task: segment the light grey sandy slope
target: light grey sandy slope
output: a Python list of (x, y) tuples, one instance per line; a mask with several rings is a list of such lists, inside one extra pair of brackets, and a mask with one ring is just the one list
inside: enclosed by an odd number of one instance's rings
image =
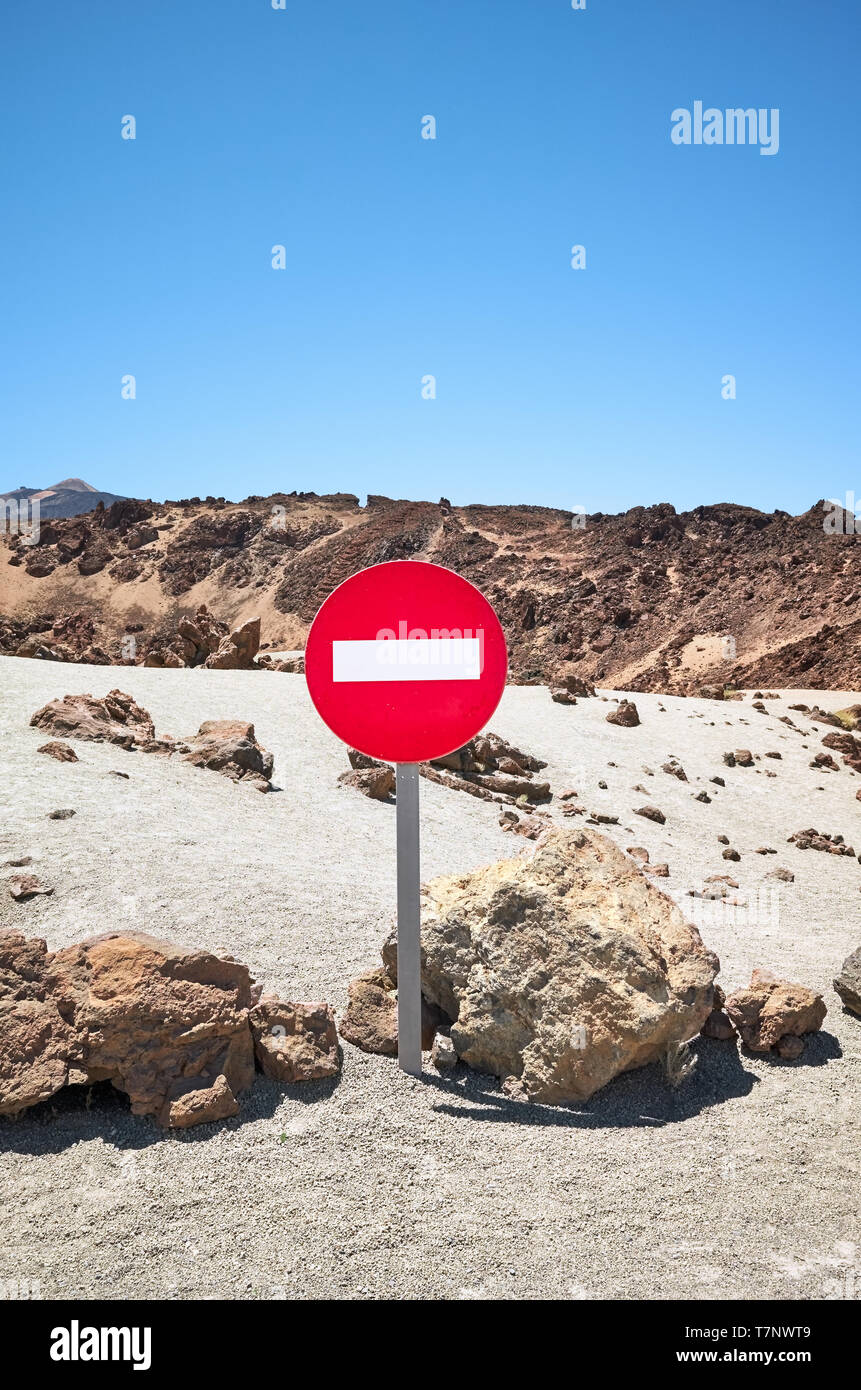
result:
[[(341, 1080), (285, 1089), (260, 1077), (235, 1121), (166, 1136), (113, 1100), (76, 1091), (0, 1127), (0, 1278), (39, 1279), (44, 1296), (156, 1297), (679, 1298), (722, 1296), (820, 1298), (861, 1284), (860, 1020), (843, 1012), (830, 984), (837, 965), (861, 940), (861, 867), (855, 859), (798, 851), (785, 838), (804, 825), (842, 834), (861, 849), (861, 777), (809, 769), (825, 728), (794, 715), (804, 735), (778, 722), (787, 701), (772, 701), (766, 717), (743, 705), (638, 695), (640, 728), (607, 725), (608, 703), (583, 699), (574, 709), (553, 705), (545, 689), (511, 687), (490, 727), (546, 760), (554, 791), (574, 785), (587, 809), (620, 816), (609, 832), (623, 846), (642, 844), (671, 867), (663, 886), (688, 907), (704, 875), (730, 871), (747, 906), (702, 920), (703, 936), (721, 957), (723, 986), (738, 987), (758, 964), (824, 991), (830, 1014), (801, 1066), (738, 1054), (734, 1045), (698, 1040), (698, 1072), (677, 1094), (669, 1091), (658, 1068), (628, 1074), (576, 1110), (554, 1110), (508, 1102), (491, 1079), (459, 1070), (454, 1081), (407, 1079), (388, 1061), (345, 1046)], [(345, 754), (311, 709), (302, 677), (275, 674), (73, 667), (0, 658), (3, 813), (0, 863), (27, 853), (55, 896), (16, 905), (0, 888), (0, 924), (44, 936), (52, 949), (100, 931), (132, 926), (238, 957), (285, 997), (328, 1000), (342, 1010), (350, 978), (376, 961), (394, 902), (394, 810), (336, 785)], [(79, 743), (79, 764), (59, 764), (35, 753), (45, 736), (27, 726), (31, 713), (50, 697), (80, 691), (103, 694), (118, 684), (152, 712), (159, 732), (188, 735), (207, 717), (253, 719), (261, 742), (275, 753), (277, 792), (266, 796), (185, 764)], [(497, 807), (423, 781), (424, 876), (470, 868), (525, 847), (497, 826)], [(725, 749), (782, 752), (747, 769), (723, 767)], [(647, 800), (665, 811), (663, 828), (631, 813)], [(687, 768), (688, 784), (660, 771), (671, 753)], [(763, 883), (776, 864), (793, 869), (795, 884)], [(721, 832), (740, 850), (740, 864), (721, 860)], [(57, 806), (77, 810), (69, 821), (45, 818)], [(836, 708), (854, 697), (823, 694), (819, 703)], [(707, 788), (711, 805), (692, 799)]]

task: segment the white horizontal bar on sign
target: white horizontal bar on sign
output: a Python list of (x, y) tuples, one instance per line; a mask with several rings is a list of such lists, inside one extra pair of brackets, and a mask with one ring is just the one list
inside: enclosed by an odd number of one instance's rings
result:
[(354, 682), (462, 680), (478, 680), (481, 675), (481, 642), (479, 638), (385, 638), (381, 639), (332, 641), (332, 678), (334, 683)]

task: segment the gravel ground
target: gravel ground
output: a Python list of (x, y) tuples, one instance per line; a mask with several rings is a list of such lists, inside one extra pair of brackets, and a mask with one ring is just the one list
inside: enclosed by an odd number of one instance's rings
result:
[[(735, 1045), (699, 1039), (697, 1072), (674, 1093), (656, 1066), (622, 1076), (582, 1107), (555, 1109), (510, 1102), (491, 1078), (459, 1068), (453, 1080), (405, 1078), (392, 1061), (345, 1048), (339, 1080), (285, 1088), (259, 1077), (235, 1120), (165, 1135), (109, 1088), (73, 1088), (15, 1121), (0, 1121), (0, 1279), (36, 1279), (44, 1297), (171, 1298), (813, 1298), (857, 1295), (861, 1282), (859, 1100), (861, 1021), (843, 1011), (830, 983), (843, 958), (861, 942), (861, 869), (857, 860), (795, 850), (786, 836), (810, 824), (861, 845), (861, 779), (807, 767), (826, 730), (793, 714), (804, 734), (778, 722), (794, 691), (761, 715), (745, 704), (635, 695), (643, 725), (630, 730), (606, 724), (602, 699), (557, 707), (543, 688), (511, 687), (490, 726), (547, 761), (552, 788), (576, 787), (586, 808), (619, 816), (608, 832), (622, 845), (641, 844), (671, 868), (662, 886), (691, 910), (686, 892), (709, 873), (732, 872), (748, 908), (715, 909), (700, 928), (721, 959), (724, 988), (745, 984), (757, 964), (824, 991), (829, 1010), (824, 1028), (798, 1065), (738, 1053)], [(376, 961), (395, 903), (394, 810), (336, 785), (345, 750), (317, 720), (301, 677), (276, 674), (72, 667), (0, 657), (0, 724), (5, 801), (0, 861), (27, 854), (54, 896), (17, 904), (2, 892), (0, 924), (43, 936), (54, 949), (96, 932), (132, 927), (241, 958), (265, 984), (290, 998), (326, 999), (341, 1011), (350, 978)], [(35, 752), (46, 736), (28, 727), (30, 714), (52, 696), (125, 688), (151, 711), (158, 731), (187, 736), (207, 717), (248, 717), (275, 758), (277, 791), (267, 796), (190, 766), (98, 745), (78, 744), (79, 764), (60, 764)], [(423, 781), (423, 876), (466, 869), (521, 851), (524, 842), (499, 830), (495, 806)], [(741, 747), (783, 754), (749, 769), (723, 767), (722, 752)], [(663, 828), (631, 813), (648, 800), (667, 814)], [(660, 770), (671, 753), (686, 766), (687, 784)], [(795, 871), (793, 884), (763, 884), (776, 864)], [(832, 709), (860, 698), (826, 691), (814, 697)], [(741, 863), (721, 860), (721, 832), (741, 851)], [(77, 810), (69, 820), (46, 819), (58, 806)], [(711, 805), (692, 799), (707, 788)]]

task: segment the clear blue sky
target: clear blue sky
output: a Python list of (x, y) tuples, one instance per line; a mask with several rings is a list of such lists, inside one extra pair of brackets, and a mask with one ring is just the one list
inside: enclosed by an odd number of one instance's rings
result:
[[(817, 498), (861, 491), (859, 459), (859, 0), (590, 0), (576, 13), (565, 0), (289, 0), (283, 12), (266, 0), (5, 0), (0, 21), (0, 165), (2, 169), (0, 490), (80, 475), (101, 489), (153, 497), (302, 490), (547, 504), (610, 511), (665, 499), (682, 508), (723, 499), (800, 512)], [(670, 140), (670, 111), (694, 104), (780, 108), (780, 153), (763, 157), (756, 147), (676, 147)], [(569, 268), (572, 244), (586, 245), (586, 271)], [(287, 270), (271, 269), (271, 246), (287, 246)], [(136, 376), (137, 400), (121, 399), (122, 375)], [(419, 138), (425, 114), (438, 121), (436, 142)], [(420, 398), (423, 375), (437, 377), (437, 400)], [(121, 117), (136, 117), (136, 141), (121, 140)], [(721, 378), (736, 375), (737, 400), (722, 399)]]

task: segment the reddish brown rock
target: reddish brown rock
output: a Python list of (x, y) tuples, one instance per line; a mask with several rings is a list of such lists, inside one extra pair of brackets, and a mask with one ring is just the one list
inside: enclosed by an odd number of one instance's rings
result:
[(818, 752), (814, 757), (809, 764), (810, 768), (816, 770), (839, 771), (838, 765), (830, 754), (825, 752)]
[(50, 702), (37, 711), (30, 720), (31, 726), (66, 737), (116, 744), (130, 749), (137, 740), (154, 738), (154, 724), (148, 712), (137, 704), (131, 696), (115, 688), (104, 699), (98, 699), (89, 694), (68, 695)]
[(701, 1030), (703, 1035), (721, 1041), (725, 1041), (735, 1036), (735, 1030), (731, 1021), (725, 1011), (725, 999), (724, 992), (717, 983), (714, 987), (714, 1005)]
[(555, 672), (550, 684), (550, 691), (551, 699), (557, 703), (575, 705), (578, 697), (595, 697), (595, 689), (593, 684), (582, 677), (570, 672)]
[(187, 741), (191, 751), (183, 755), (184, 761), (218, 772), (236, 782), (247, 781), (261, 791), (270, 791), (274, 762), (273, 754), (264, 750), (257, 740), (253, 724), (239, 720), (210, 720), (203, 723), (194, 737)]
[(27, 901), (35, 896), (41, 895), (48, 896), (53, 894), (53, 888), (45, 888), (36, 876), (31, 874), (18, 874), (11, 877), (8, 881), (9, 892), (13, 899), (20, 902)]
[(651, 820), (659, 824), (664, 824), (666, 820), (664, 813), (658, 808), (652, 805), (647, 805), (635, 810), (635, 814)]
[(813, 827), (796, 832), (788, 838), (788, 843), (794, 843), (798, 849), (803, 850), (811, 849), (836, 855), (854, 857), (855, 853), (854, 848), (845, 843), (842, 835), (831, 835), (825, 832), (819, 832)]
[(388, 764), (361, 753), (354, 749), (348, 749), (348, 756), (352, 770), (340, 774), (338, 779), (339, 783), (353, 788), (372, 799), (389, 802), (395, 795), (395, 769)]
[[(51, 955), (42, 941), (29, 941), (17, 933), (0, 933), (0, 1114), (16, 1114), (69, 1084), (109, 1081), (129, 1095), (133, 1114), (154, 1116), (165, 1127), (181, 1127), (236, 1115), (238, 1094), (254, 1080), (254, 1043), (250, 1017), (257, 995), (247, 968), (234, 960), (172, 945), (136, 931), (95, 937)], [(303, 1067), (314, 1069), (311, 1056), (316, 1038), (320, 1045), (319, 1067), (331, 1065), (331, 1034), (317, 1007), (281, 1005), (269, 996), (259, 1020), (278, 1017), (288, 1036), (288, 1018), (292, 1027), (290, 1050), (295, 1077)]]
[(320, 1079), (335, 1075), (340, 1071), (339, 1047), (333, 1011), (326, 1003), (284, 1003), (274, 995), (264, 993), (258, 1004), (251, 1009), (249, 1018), (257, 1062), (264, 1074), (276, 1080), (291, 1083)]
[(826, 734), (822, 740), (823, 746), (836, 751), (842, 755), (844, 764), (856, 771), (861, 771), (861, 739), (855, 737), (849, 732), (835, 733)]
[(726, 1011), (748, 1049), (755, 1052), (768, 1052), (788, 1036), (797, 1037), (819, 1030), (827, 1012), (823, 997), (805, 986), (782, 981), (768, 971), (754, 969), (749, 987), (735, 992), (726, 999)]
[(445, 785), (466, 791), (483, 799), (509, 804), (516, 802), (538, 804), (553, 799), (549, 783), (536, 781), (533, 774), (547, 766), (544, 761), (526, 753), (491, 732), (485, 732), (451, 754), (420, 766), (421, 775)]
[(0, 931), (0, 1115), (12, 1115), (51, 1096), (72, 1081), (84, 1082), (86, 1075), (82, 1068), (83, 1046), (75, 1021), (78, 992), (52, 970), (53, 956), (48, 953), (45, 941), (37, 938), (28, 939), (16, 931)]
[(236, 670), (249, 670), (254, 668), (254, 661), (260, 646), (260, 618), (256, 617), (248, 620), (222, 640), (216, 652), (206, 658), (204, 665), (207, 669)]
[(348, 988), (348, 1006), (338, 1025), (341, 1037), (366, 1052), (394, 1056), (397, 1051), (397, 1010), (395, 986), (385, 969), (379, 968), (367, 972), (351, 982)]
[(624, 727), (637, 727), (640, 723), (639, 714), (635, 703), (624, 699), (619, 702), (618, 707), (606, 715), (606, 722)]
[[(397, 986), (392, 972), (396, 969), (396, 949), (392, 948), (392, 971), (383, 967), (366, 972), (348, 986), (348, 1006), (339, 1024), (340, 1036), (364, 1051), (380, 1055), (396, 1056), (398, 1047), (397, 1001)], [(422, 997), (422, 1049), (426, 1051), (432, 1047), (437, 1029), (444, 1020), (442, 1011)]]
[(78, 756), (72, 747), (68, 744), (62, 741), (51, 741), (37, 748), (38, 753), (45, 754), (59, 761), (68, 762), (78, 762)]
[(543, 815), (527, 815), (521, 816), (513, 810), (507, 809), (501, 812), (499, 818), (499, 824), (504, 831), (511, 831), (531, 840), (536, 840), (548, 827), (549, 822), (547, 817)]

